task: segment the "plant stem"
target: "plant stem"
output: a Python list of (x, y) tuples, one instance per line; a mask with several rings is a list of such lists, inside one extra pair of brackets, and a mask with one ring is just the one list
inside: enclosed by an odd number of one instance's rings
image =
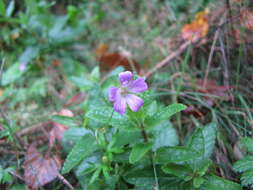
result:
[(144, 143), (147, 143), (148, 141), (148, 137), (146, 132), (144, 128), (144, 126), (145, 125), (141, 124), (141, 133), (143, 137), (144, 141)]
[(155, 190), (159, 190), (159, 184), (157, 175), (155, 163), (154, 159), (154, 155), (152, 153), (151, 158), (153, 166), (154, 175), (155, 179), (155, 183), (156, 185)]

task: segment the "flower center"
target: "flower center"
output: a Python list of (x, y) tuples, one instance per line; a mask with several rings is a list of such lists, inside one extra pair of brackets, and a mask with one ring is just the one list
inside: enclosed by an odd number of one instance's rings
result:
[(124, 96), (128, 94), (129, 93), (127, 88), (121, 87), (120, 92), (121, 95)]

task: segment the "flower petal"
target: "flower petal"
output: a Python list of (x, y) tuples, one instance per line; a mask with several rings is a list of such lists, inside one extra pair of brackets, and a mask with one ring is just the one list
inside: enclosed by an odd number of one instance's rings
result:
[(129, 84), (128, 89), (130, 92), (137, 93), (146, 91), (148, 88), (148, 87), (147, 83), (146, 83), (144, 78), (139, 78), (131, 82), (131, 84)]
[(110, 87), (108, 91), (108, 93), (109, 101), (114, 102), (116, 99), (117, 94), (119, 90), (118, 88), (114, 87)]
[(132, 81), (133, 74), (131, 73), (133, 72), (128, 71), (123, 72), (119, 73), (119, 80), (121, 84), (123, 87), (127, 86), (127, 84), (131, 81)]
[(119, 94), (121, 93), (117, 93), (117, 94), (114, 104), (114, 110), (120, 114), (122, 115), (125, 114), (126, 110), (126, 99)]
[(132, 94), (128, 94), (125, 98), (126, 98), (126, 101), (132, 111), (136, 112), (141, 108), (144, 103), (144, 101), (140, 98), (137, 96)]

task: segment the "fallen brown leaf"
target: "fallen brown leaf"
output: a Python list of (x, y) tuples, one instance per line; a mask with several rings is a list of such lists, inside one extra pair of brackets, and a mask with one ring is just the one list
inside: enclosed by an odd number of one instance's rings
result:
[(213, 106), (215, 103), (217, 98), (208, 96), (209, 95), (213, 95), (222, 98), (227, 101), (232, 100), (234, 100), (233, 99), (232, 95), (227, 92), (234, 87), (230, 86), (220, 86), (216, 84), (217, 83), (211, 80), (207, 80), (206, 82), (203, 80), (198, 80), (197, 83), (197, 87), (198, 91), (202, 93), (207, 94), (207, 96), (205, 96), (206, 102), (209, 106)]
[[(227, 91), (233, 88), (232, 86), (221, 86), (217, 85), (215, 81), (209, 80), (206, 81), (206, 84), (204, 80), (198, 80), (197, 83), (198, 90), (203, 93), (206, 93), (211, 94), (216, 96), (225, 97), (227, 96)], [(205, 87), (204, 85), (205, 83)]]
[(138, 72), (140, 70), (140, 66), (138, 65), (136, 61), (133, 60), (129, 57), (125, 55), (125, 52), (121, 53), (115, 52), (109, 52), (109, 48), (107, 44), (100, 44), (96, 49), (95, 53), (97, 59), (100, 64), (100, 67), (102, 71), (106, 71), (106, 72), (110, 71), (119, 66), (123, 66), (126, 70), (132, 70), (132, 72), (135, 68)]
[(44, 156), (43, 157), (41, 153), (39, 153), (35, 145), (33, 144), (29, 146), (29, 147), (26, 154), (24, 168), (25, 168), (25, 172), (24, 176), (25, 182), (30, 189), (35, 189), (44, 185), (52, 181), (59, 175), (58, 171), (60, 170), (61, 166), (61, 161), (59, 157), (55, 155), (56, 156), (49, 157), (48, 155)]

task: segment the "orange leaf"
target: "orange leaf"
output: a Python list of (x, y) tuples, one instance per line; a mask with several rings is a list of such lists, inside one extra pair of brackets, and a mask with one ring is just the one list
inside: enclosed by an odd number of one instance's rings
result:
[(203, 11), (196, 14), (195, 19), (189, 24), (185, 24), (182, 29), (181, 32), (183, 39), (188, 40), (197, 41), (197, 40), (206, 36), (208, 32), (209, 26), (207, 16), (207, 11)]
[(61, 61), (57, 59), (55, 59), (52, 61), (52, 65), (55, 67), (57, 67), (61, 65)]
[(95, 51), (96, 57), (99, 58), (104, 55), (108, 52), (109, 46), (107, 44), (103, 43), (101, 44), (99, 44)]
[(253, 11), (251, 10), (242, 10), (240, 15), (240, 19), (242, 26), (249, 30), (253, 30)]
[(34, 144), (33, 144), (29, 146), (25, 159), (25, 166), (24, 164), (25, 170), (25, 182), (30, 188), (34, 189), (42, 186), (50, 182), (55, 179), (58, 175), (59, 174), (58, 172), (61, 166), (61, 161), (59, 157), (57, 156), (50, 157), (47, 155), (43, 158), (42, 154), (37, 151), (37, 149)]
[(4, 90), (2, 89), (0, 89), (0, 96), (2, 96), (4, 94)]

